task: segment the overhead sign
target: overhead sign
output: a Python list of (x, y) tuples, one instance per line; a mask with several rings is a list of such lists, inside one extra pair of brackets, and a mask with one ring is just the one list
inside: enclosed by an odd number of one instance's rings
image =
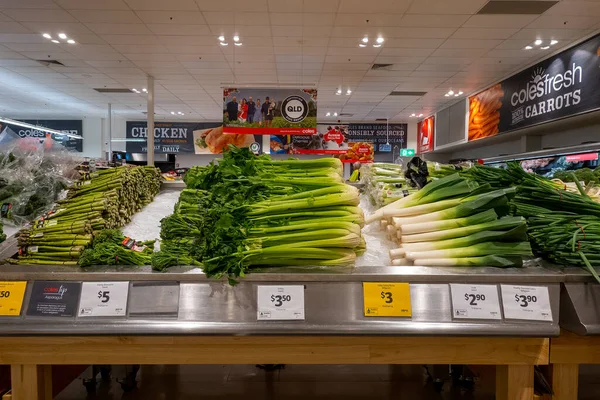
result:
[[(19, 120), (22, 122), (46, 128), (63, 132), (72, 135), (83, 136), (82, 120)], [(0, 133), (7, 129), (11, 131), (16, 135), (22, 138), (34, 138), (45, 139), (49, 133), (43, 131), (0, 122)], [(59, 143), (67, 149), (72, 151), (83, 152), (83, 141), (79, 139), (69, 137), (55, 134), (49, 134), (54, 141)]]
[(223, 130), (225, 134), (284, 135), (311, 135), (316, 133), (317, 119), (317, 89), (243, 88), (223, 88)]
[(415, 154), (415, 150), (413, 149), (400, 149), (400, 156), (403, 157), (413, 157)]
[(434, 116), (431, 116), (422, 121), (417, 124), (417, 132), (418, 136), (417, 145), (417, 150), (418, 154), (422, 154), (428, 152), (433, 151), (434, 147)]
[[(154, 130), (154, 150), (156, 154), (173, 154), (184, 153), (207, 154), (221, 154), (230, 144), (239, 147), (249, 147), (258, 154), (262, 149), (262, 138), (251, 135), (224, 135), (221, 122), (207, 122), (203, 123), (187, 122), (156, 122)], [(130, 140), (126, 142), (126, 152), (131, 153), (147, 153), (147, 121), (126, 121), (126, 138)]]
[(470, 106), (468, 140), (476, 140), (519, 129), (595, 110), (600, 108), (600, 34), (590, 39), (541, 62), (469, 98)]

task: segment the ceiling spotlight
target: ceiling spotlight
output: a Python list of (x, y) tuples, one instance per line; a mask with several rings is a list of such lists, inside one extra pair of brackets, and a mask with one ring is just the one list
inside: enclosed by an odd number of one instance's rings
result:
[(364, 47), (368, 46), (366, 44), (362, 43), (360, 43), (359, 46), (360, 47), (364, 48)]
[(460, 91), (459, 90), (458, 95), (462, 95), (463, 93), (464, 92)]
[(530, 50), (534, 48), (531, 46), (527, 46), (523, 49), (528, 50)]
[(222, 35), (218, 37), (218, 40), (223, 42), (224, 40), (225, 42), (225, 37)]
[(374, 49), (375, 48), (377, 48), (381, 47), (381, 44), (373, 44)]
[(538, 40), (535, 40), (534, 44), (538, 46), (542, 44), (544, 42), (540, 39), (536, 39)]
[(455, 95), (454, 93), (454, 97), (458, 97), (459, 95), (457, 92)]
[(539, 49), (546, 50), (550, 48), (550, 46), (542, 46), (544, 47), (539, 47), (541, 48)]
[(220, 45), (222, 46), (226, 46), (229, 44), (226, 42), (220, 42)]
[(184, 113), (182, 112), (177, 112), (178, 115), (184, 115)]
[(67, 39), (67, 35), (64, 33), (59, 33), (58, 36), (61, 39)]
[(338, 113), (337, 115), (337, 112), (334, 112), (333, 116), (336, 117), (337, 117)]
[(175, 115), (175, 112), (171, 111), (171, 115)]
[(237, 42), (233, 44), (235, 44), (235, 46), (242, 46), (242, 43), (241, 42)]
[(558, 41), (556, 40), (551, 40), (550, 43), (550, 45), (554, 45), (558, 43)]
[(143, 88), (142, 91), (146, 93), (148, 92), (146, 88)]
[(384, 42), (384, 38), (380, 37), (378, 37), (376, 41), (380, 44)]
[(54, 43), (58, 43), (56, 44), (60, 43), (58, 40), (54, 39), (50, 40)]
[(331, 114), (332, 113), (328, 112), (326, 114), (327, 117), (331, 116)]
[(136, 93), (140, 93), (137, 89), (133, 88), (132, 91)]
[(346, 92), (346, 95), (350, 95), (352, 93), (351, 89), (348, 88)]
[(45, 38), (50, 39), (52, 39), (52, 36), (50, 34), (46, 33), (45, 32), (42, 36)]
[(422, 117), (423, 115), (424, 114), (419, 114), (419, 117)]
[(448, 93), (448, 95), (453, 96), (451, 95), (455, 95), (454, 94), (453, 90), (449, 90)]
[(362, 40), (363, 43), (368, 43), (369, 40), (368, 37), (364, 37)]
[(240, 40), (239, 36), (235, 35), (233, 38), (234, 42), (238, 42)]
[(417, 115), (413, 113), (413, 114), (410, 115), (410, 117), (414, 117)]
[(342, 93), (342, 89), (340, 88), (336, 91), (336, 95), (341, 95)]
[(443, 96), (447, 97), (451, 96), (447, 93)]
[(67, 42), (69, 44), (75, 44), (76, 42), (72, 39), (68, 39)]

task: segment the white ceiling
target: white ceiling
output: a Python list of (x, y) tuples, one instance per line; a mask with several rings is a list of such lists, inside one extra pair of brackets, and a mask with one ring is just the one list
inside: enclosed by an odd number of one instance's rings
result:
[[(145, 118), (146, 99), (144, 94), (100, 94), (91, 88), (98, 87), (143, 89), (148, 74), (156, 78), (156, 110), (159, 119), (174, 119), (170, 111), (183, 111), (189, 120), (217, 120), (221, 118), (222, 85), (317, 85), (319, 92), (319, 116), (324, 118), (326, 112), (353, 113), (351, 120), (373, 120), (377, 118), (405, 121), (411, 113), (431, 113), (449, 101), (443, 94), (452, 89), (470, 93), (523, 67), (546, 55), (600, 29), (600, 0), (575, 1), (563, 0), (542, 15), (475, 15), (487, 0), (77, 0), (0, 0), (0, 115), (11, 117), (56, 118), (105, 116), (108, 102), (112, 103), (114, 112), (131, 119)], [(560, 40), (551, 50), (522, 50), (538, 38)], [(46, 32), (56, 36), (60, 31), (77, 41), (77, 45), (54, 44), (40, 35)], [(358, 48), (359, 39), (366, 35), (373, 39), (379, 35), (387, 39), (381, 48)], [(429, 92), (423, 97), (389, 97), (392, 90)], [(372, 63), (394, 63), (392, 70), (370, 71)], [(66, 66), (43, 66), (36, 60), (56, 59)], [(216, 39), (223, 33), (231, 44), (222, 48)], [(243, 46), (235, 47), (231, 38), (235, 33), (240, 35)], [(343, 88), (343, 96), (334, 95), (339, 86)], [(349, 87), (353, 92), (349, 97), (344, 94)]]

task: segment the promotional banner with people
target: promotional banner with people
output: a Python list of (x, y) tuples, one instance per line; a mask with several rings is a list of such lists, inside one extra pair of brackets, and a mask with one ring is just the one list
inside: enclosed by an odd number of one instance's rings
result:
[(225, 134), (298, 135), (296, 134), (308, 135), (316, 133), (317, 107), (317, 89), (287, 89), (275, 88), (271, 89), (259, 88), (224, 88), (223, 93), (223, 130)]

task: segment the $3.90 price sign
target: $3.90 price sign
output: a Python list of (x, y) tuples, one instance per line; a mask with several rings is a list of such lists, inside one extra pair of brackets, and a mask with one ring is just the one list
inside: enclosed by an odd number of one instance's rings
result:
[(304, 285), (287, 285), (285, 286), (257, 286), (257, 320), (305, 320)]
[(21, 281), (5, 281), (0, 283), (0, 316), (20, 316), (27, 282)]
[(553, 321), (549, 297), (548, 287), (540, 286), (524, 286), (502, 285), (501, 286), (505, 318), (510, 319), (535, 320), (542, 321)]
[(363, 282), (364, 308), (364, 314), (366, 317), (373, 316), (389, 316), (408, 317), (412, 316), (412, 311), (410, 295), (410, 285), (406, 283)]
[(453, 317), (457, 319), (490, 319), (499, 320), (502, 318), (500, 310), (500, 306), (498, 293), (498, 289), (496, 285), (480, 285), (458, 284), (450, 284), (453, 310)]
[(126, 316), (127, 303), (129, 288), (129, 282), (83, 282), (81, 297), (78, 313), (79, 317), (104, 316)]

